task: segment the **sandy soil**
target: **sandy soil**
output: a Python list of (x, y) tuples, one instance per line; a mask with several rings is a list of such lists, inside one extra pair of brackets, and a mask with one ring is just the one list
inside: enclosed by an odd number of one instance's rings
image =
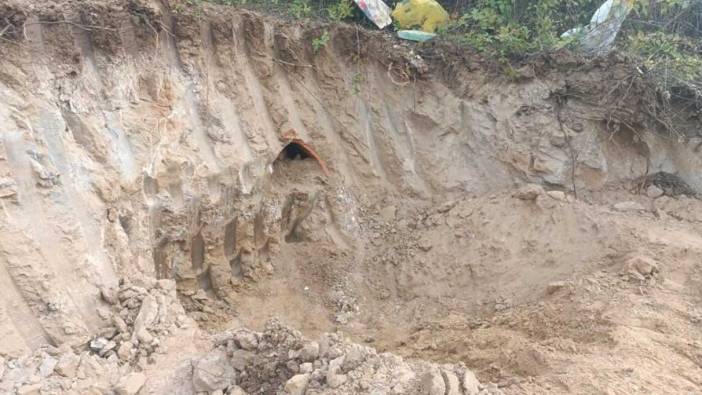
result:
[[(534, 59), (516, 68), (516, 79), (499, 74), (490, 62), (440, 42), (421, 47), (347, 25), (304, 24), (234, 8), (207, 5), (193, 12), (177, 1), (134, 0), (38, 1), (4, 0), (0, 4), (7, 30), (0, 25), (0, 231), (0, 393), (281, 393), (562, 394), (696, 393), (702, 391), (700, 320), (702, 204), (694, 195), (702, 189), (699, 123), (682, 126), (674, 139), (644, 109), (653, 94), (634, 66), (616, 56), (588, 61), (563, 52)], [(310, 42), (327, 30), (332, 39), (316, 53)]]

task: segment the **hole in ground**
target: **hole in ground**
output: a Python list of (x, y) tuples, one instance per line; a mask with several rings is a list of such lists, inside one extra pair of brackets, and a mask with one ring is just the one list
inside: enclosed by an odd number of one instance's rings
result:
[(308, 158), (311, 156), (308, 150), (301, 145), (294, 142), (291, 142), (283, 148), (278, 158), (281, 159), (281, 158), (289, 160), (303, 160)]
[(300, 139), (292, 139), (280, 152), (274, 162), (274, 166), (288, 161), (303, 160), (313, 158), (326, 176), (330, 175), (325, 163), (317, 153), (310, 146)]

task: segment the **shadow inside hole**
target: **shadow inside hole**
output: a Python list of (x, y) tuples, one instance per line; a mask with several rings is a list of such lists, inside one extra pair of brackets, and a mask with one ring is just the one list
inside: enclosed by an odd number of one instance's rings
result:
[(299, 160), (305, 160), (309, 158), (314, 159), (326, 177), (330, 176), (330, 173), (324, 162), (316, 152), (311, 147), (301, 140), (297, 139), (289, 142), (281, 150), (273, 163), (273, 166), (288, 163)]
[(311, 157), (310, 152), (304, 147), (294, 142), (292, 142), (285, 146), (279, 155), (277, 159), (294, 160), (303, 160)]

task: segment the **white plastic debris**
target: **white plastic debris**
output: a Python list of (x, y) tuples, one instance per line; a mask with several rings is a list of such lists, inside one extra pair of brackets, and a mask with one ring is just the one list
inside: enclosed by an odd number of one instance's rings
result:
[(354, 0), (355, 2), (368, 18), (374, 22), (381, 30), (392, 23), (391, 14), (391, 10), (383, 0)]
[(562, 37), (568, 37), (578, 35), (582, 35), (580, 42), (584, 52), (594, 55), (600, 55), (605, 54), (610, 51), (618, 33), (624, 21), (632, 9), (634, 4), (634, 0), (606, 0), (597, 10), (592, 17), (590, 23), (584, 27), (573, 28), (562, 34)]

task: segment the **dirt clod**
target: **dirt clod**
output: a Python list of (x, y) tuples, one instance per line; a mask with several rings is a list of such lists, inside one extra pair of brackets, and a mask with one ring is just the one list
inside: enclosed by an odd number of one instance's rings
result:
[[(586, 60), (564, 50), (523, 59), (511, 72), (441, 38), (422, 45), (399, 41), (394, 34), (353, 25), (307, 20), (303, 23), (218, 2), (171, 0), (8, 0), (0, 5), (11, 26), (0, 44), (0, 393), (58, 394), (350, 394), (493, 394), (694, 393), (702, 391), (700, 320), (702, 213), (699, 138), (670, 139), (667, 126), (693, 137), (700, 116), (673, 99), (663, 103), (685, 123), (663, 126), (647, 105), (661, 97), (631, 60), (616, 56)], [(312, 41), (327, 37), (323, 50), (312, 51)]]
[(513, 196), (521, 200), (536, 200), (540, 196), (544, 194), (545, 192), (542, 186), (533, 184), (527, 184), (516, 191)]
[(114, 390), (117, 395), (136, 395), (144, 385), (146, 378), (143, 373), (130, 373), (120, 379)]

